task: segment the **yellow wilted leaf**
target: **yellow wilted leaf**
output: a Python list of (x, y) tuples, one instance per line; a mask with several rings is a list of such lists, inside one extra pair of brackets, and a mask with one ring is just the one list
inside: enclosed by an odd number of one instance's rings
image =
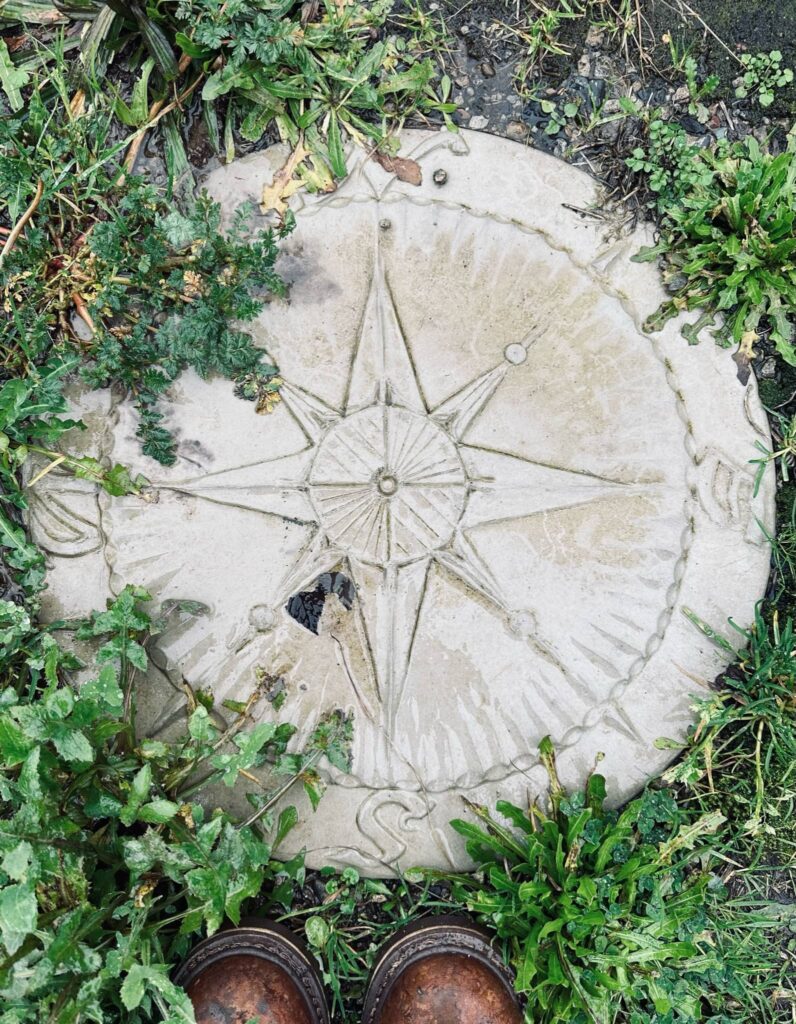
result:
[(261, 212), (266, 213), (272, 209), (281, 215), (287, 208), (287, 201), (304, 183), (299, 179), (293, 177), (297, 169), (310, 153), (303, 145), (303, 138), (300, 138), (285, 164), (275, 175), (272, 182), (263, 188), (260, 206)]
[(751, 365), (757, 354), (754, 348), (755, 343), (759, 340), (759, 336), (753, 329), (743, 332), (738, 349), (733, 355), (733, 359), (738, 367), (737, 372), (737, 376), (742, 385), (746, 385), (749, 379), (751, 372)]

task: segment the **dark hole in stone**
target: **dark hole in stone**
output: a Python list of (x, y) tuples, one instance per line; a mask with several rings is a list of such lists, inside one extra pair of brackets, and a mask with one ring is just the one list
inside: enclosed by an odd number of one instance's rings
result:
[(286, 606), (287, 613), (296, 621), (314, 634), (318, 635), (318, 627), (326, 598), (330, 594), (335, 594), (347, 611), (352, 608), (355, 591), (354, 584), (345, 574), (335, 571), (321, 574), (315, 581), (314, 589), (300, 592), (291, 597)]

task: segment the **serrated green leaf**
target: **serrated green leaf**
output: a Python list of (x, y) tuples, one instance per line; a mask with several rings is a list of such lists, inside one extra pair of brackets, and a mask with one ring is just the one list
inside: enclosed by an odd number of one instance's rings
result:
[(28, 72), (13, 63), (5, 40), (0, 37), (0, 87), (6, 96), (12, 111), (17, 112), (23, 108), (24, 102), (20, 91), (29, 84), (30, 76)]
[(142, 806), (137, 814), (138, 820), (153, 824), (162, 824), (168, 822), (176, 816), (180, 809), (180, 805), (164, 798), (158, 798)]
[(141, 1004), (145, 992), (148, 969), (142, 965), (134, 964), (128, 972), (122, 984), (120, 994), (123, 1005), (129, 1011), (135, 1009)]
[(32, 845), (26, 841), (20, 841), (16, 846), (6, 852), (2, 860), (2, 869), (14, 882), (23, 882), (27, 881), (31, 861), (34, 853)]
[(38, 911), (36, 897), (31, 885), (13, 884), (0, 890), (0, 929), (7, 952), (12, 955), (18, 950), (27, 935), (34, 931), (36, 927)]
[(118, 713), (122, 710), (124, 696), (118, 681), (116, 670), (112, 665), (104, 665), (100, 670), (97, 679), (84, 683), (80, 690), (80, 697), (98, 702), (110, 713)]
[(80, 730), (67, 727), (62, 727), (54, 731), (52, 741), (60, 756), (66, 761), (79, 764), (88, 764), (94, 761), (94, 751), (91, 744), (85, 734)]
[(192, 738), (201, 742), (213, 742), (218, 736), (218, 731), (212, 722), (208, 711), (203, 705), (198, 705), (196, 709), (191, 713), (188, 723), (188, 728), (189, 734)]
[(0, 762), (6, 767), (14, 767), (23, 762), (30, 752), (34, 744), (33, 740), (26, 736), (8, 714), (0, 714)]
[(18, 782), (19, 791), (23, 797), (30, 805), (34, 805), (41, 799), (42, 793), (40, 774), (41, 746), (34, 746), (25, 758), (20, 774)]
[(145, 801), (149, 795), (152, 783), (152, 770), (151, 765), (145, 764), (136, 774), (133, 780), (131, 788), (131, 798), (141, 802)]
[(280, 813), (277, 824), (277, 827), (273, 842), (273, 848), (276, 849), (298, 822), (298, 813), (295, 807), (291, 805), (283, 809)]

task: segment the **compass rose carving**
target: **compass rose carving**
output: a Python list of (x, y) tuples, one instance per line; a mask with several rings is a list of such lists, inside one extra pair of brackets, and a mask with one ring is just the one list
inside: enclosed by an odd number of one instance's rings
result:
[(553, 649), (534, 635), (532, 611), (510, 608), (499, 583), (469, 538), (479, 526), (573, 508), (637, 489), (634, 484), (549, 465), (468, 443), (468, 431), (509, 374), (529, 357), (530, 340), (508, 342), (501, 362), (437, 405), (429, 408), (415, 361), (403, 330), (379, 252), (341, 406), (336, 408), (296, 384), (283, 384), (282, 401), (302, 428), (307, 444), (295, 453), (197, 477), (170, 481), (159, 486), (218, 504), (259, 512), (310, 527), (308, 538), (281, 582), (273, 613), (323, 573), (342, 566), (355, 583), (384, 735), (390, 738), (408, 674), (413, 645), (422, 617), (430, 569), (434, 565), (489, 605), (532, 644), (537, 654), (567, 675)]
[[(755, 523), (773, 531), (773, 476), (753, 499), (746, 470), (722, 454), (730, 434), (736, 452), (768, 435), (753, 385), (742, 395), (721, 354), (711, 347), (683, 348), (675, 324), (648, 338), (638, 328), (660, 289), (654, 266), (626, 262), (645, 237), (606, 241), (604, 223), (577, 213), (599, 201), (587, 176), (538, 152), (467, 130), (458, 133), (406, 132), (401, 146), (424, 169), (421, 186), (404, 184), (363, 155), (334, 194), (294, 196), (298, 228), (283, 244), (279, 263), (291, 299), (269, 303), (251, 333), (283, 371), (282, 403), (273, 415), (257, 418), (224, 379), (182, 374), (163, 405), (164, 423), (178, 440), (178, 461), (164, 468), (141, 454), (134, 406), (119, 394), (75, 391), (77, 405), (88, 426), (79, 448), (151, 479), (147, 495), (113, 497), (51, 472), (32, 486), (30, 525), (52, 564), (44, 611), (52, 619), (83, 617), (130, 582), (144, 587), (158, 603), (196, 601), (204, 613), (172, 618), (152, 649), (154, 671), (136, 681), (139, 729), (167, 740), (184, 721), (185, 685), (212, 694), (221, 725), (229, 699), (259, 698), (251, 717), (294, 722), (296, 750), (333, 707), (354, 713), (351, 772), (324, 765), (328, 794), (284, 844), (286, 857), (306, 847), (309, 865), (348, 864), (377, 875), (392, 865), (469, 869), (463, 851), (450, 842), (448, 821), (461, 813), (461, 796), (480, 803), (531, 800), (547, 782), (535, 752), (541, 736), (552, 736), (563, 781), (580, 786), (598, 758), (617, 800), (629, 797), (672, 753), (654, 748), (657, 736), (684, 736), (697, 683), (721, 671), (723, 654), (701, 640), (681, 609), (690, 606), (718, 627), (730, 617), (745, 624), (768, 575), (768, 552)], [(276, 155), (270, 151), (216, 170), (207, 185), (227, 213), (274, 174)], [(309, 633), (286, 611), (292, 597), (336, 570), (348, 577), (341, 602), (329, 600), (319, 634)], [(242, 785), (201, 794), (203, 802), (249, 815)], [(280, 685), (259, 687), (263, 671)]]

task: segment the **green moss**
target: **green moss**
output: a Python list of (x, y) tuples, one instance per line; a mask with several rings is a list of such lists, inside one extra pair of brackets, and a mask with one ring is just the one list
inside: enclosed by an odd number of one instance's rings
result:
[(796, 389), (796, 368), (781, 362), (778, 368), (779, 372), (776, 378), (772, 379), (762, 378), (758, 380), (758, 389), (761, 401), (767, 410), (773, 410), (787, 402)]

